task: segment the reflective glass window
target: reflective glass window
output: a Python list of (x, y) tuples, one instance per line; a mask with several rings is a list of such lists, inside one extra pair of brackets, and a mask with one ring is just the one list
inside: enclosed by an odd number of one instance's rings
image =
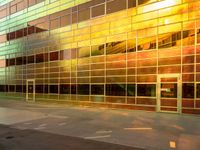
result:
[(71, 86), (71, 94), (77, 94), (77, 91), (76, 86), (77, 85), (73, 84)]
[(197, 98), (200, 98), (200, 84), (197, 84)]
[(15, 92), (15, 85), (9, 85), (9, 92)]
[(42, 85), (35, 85), (35, 92), (38, 93), (44, 93), (44, 86)]
[(59, 52), (57, 51), (55, 52), (51, 52), (50, 55), (50, 61), (54, 61), (58, 60), (59, 54)]
[(58, 85), (49, 85), (50, 94), (51, 93), (56, 93), (54, 94), (58, 93)]
[(101, 45), (96, 45), (91, 47), (91, 56), (104, 55), (104, 51), (105, 47), (104, 49), (105, 45), (103, 44)]
[(195, 43), (195, 30), (193, 29), (191, 30), (187, 30), (183, 31), (183, 34), (182, 39), (183, 37), (182, 41), (184, 46), (190, 45), (194, 45)]
[(23, 63), (23, 57), (20, 57), (16, 58), (16, 65), (22, 65)]
[(72, 51), (68, 50), (63, 50), (61, 51), (60, 52), (60, 60), (66, 60), (71, 59), (71, 53), (70, 52)]
[(77, 86), (77, 90), (78, 94), (83, 95), (89, 95), (90, 91), (89, 93), (89, 84), (80, 84), (78, 85)]
[(70, 94), (70, 85), (68, 84), (61, 84), (60, 87), (60, 94)]
[(61, 17), (61, 27), (63, 27), (71, 24), (71, 15), (68, 15)]
[(27, 57), (28, 61), (26, 62), (30, 63), (34, 63), (35, 62), (34, 57), (34, 55), (30, 56)]
[(137, 96), (144, 96), (155, 97), (156, 95), (156, 85), (154, 84), (138, 84), (137, 87)]
[(80, 10), (78, 13), (78, 20), (79, 22), (84, 21), (90, 19), (90, 9), (83, 9), (85, 10)]
[(127, 1), (123, 0), (113, 0), (108, 2), (107, 3), (106, 12), (107, 14), (115, 12), (126, 9), (127, 3)]
[(106, 84), (106, 95), (111, 96), (125, 96), (126, 94), (126, 85), (124, 84)]
[(136, 0), (128, 0), (128, 8), (136, 7)]
[(127, 41), (127, 52), (135, 52), (136, 50), (136, 39), (131, 39)]
[(120, 41), (116, 42), (106, 43), (106, 53), (107, 55), (110, 54), (125, 53), (126, 51), (126, 41)]
[(104, 95), (104, 85), (91, 85), (91, 94), (94, 95)]
[(143, 50), (157, 49), (156, 48), (156, 37), (147, 37), (145, 38), (138, 38), (138, 51)]
[(16, 85), (16, 92), (23, 92), (23, 86), (21, 85)]
[(44, 62), (44, 54), (37, 54), (36, 57), (36, 63), (39, 63)]
[(98, 5), (91, 8), (91, 14), (92, 16), (90, 17), (95, 17), (100, 16), (105, 14), (105, 4), (104, 3), (99, 5)]
[(56, 29), (60, 27), (60, 18), (56, 18), (58, 19), (51, 20), (50, 23), (50, 29)]
[(197, 43), (200, 43), (200, 29), (198, 29), (197, 32)]
[(127, 96), (135, 96), (135, 84), (127, 84)]
[(194, 84), (192, 83), (183, 83), (182, 86), (182, 97), (185, 98), (194, 98)]
[(9, 65), (12, 66), (16, 64), (16, 62), (15, 58), (13, 58), (9, 60)]
[(90, 55), (90, 47), (81, 47), (83, 48), (78, 48), (78, 57), (80, 58), (85, 57), (89, 57)]
[(0, 92), (6, 92), (6, 86), (4, 85), (0, 85)]

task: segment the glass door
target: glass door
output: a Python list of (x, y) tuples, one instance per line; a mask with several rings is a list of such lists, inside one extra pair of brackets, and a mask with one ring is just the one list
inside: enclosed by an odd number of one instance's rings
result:
[(33, 79), (29, 79), (31, 80), (27, 80), (26, 85), (26, 99), (27, 101), (31, 101), (34, 102), (35, 100), (35, 80)]
[(157, 98), (157, 111), (162, 112), (166, 112), (181, 113), (181, 84), (180, 75), (178, 74), (169, 74), (167, 75), (159, 75), (158, 78)]

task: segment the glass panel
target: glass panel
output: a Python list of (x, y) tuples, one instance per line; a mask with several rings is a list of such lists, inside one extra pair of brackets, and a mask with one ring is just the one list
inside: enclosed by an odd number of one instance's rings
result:
[(156, 95), (156, 85), (154, 84), (138, 84), (137, 87), (137, 95), (140, 96), (144, 96), (155, 97)]
[(104, 85), (91, 85), (91, 94), (94, 95), (104, 95)]
[(61, 27), (63, 27), (71, 24), (71, 15), (68, 15), (61, 17)]
[(128, 84), (127, 87), (127, 96), (135, 96), (135, 84)]
[(33, 56), (28, 56), (28, 58), (27, 56), (28, 60), (29, 65), (30, 63), (34, 63), (34, 54)]
[(68, 84), (61, 84), (60, 87), (60, 94), (70, 94), (70, 85)]
[(183, 46), (192, 45), (196, 44), (195, 43), (195, 30), (193, 29), (191, 30), (187, 30), (183, 31), (183, 38), (182, 43), (183, 41)]
[(197, 84), (197, 98), (200, 98), (200, 84)]
[(58, 85), (49, 85), (50, 94), (51, 93), (56, 93), (54, 94), (58, 93)]
[(89, 84), (80, 84), (78, 85), (77, 86), (77, 90), (78, 94), (83, 95), (89, 95)]
[(136, 7), (136, 0), (128, 0), (128, 8)]
[(91, 56), (104, 55), (104, 51), (105, 47), (104, 49), (105, 45), (103, 44), (101, 45), (96, 45), (91, 47)]
[(127, 43), (127, 52), (135, 52), (136, 50), (136, 39), (130, 39), (132, 40), (128, 40)]
[(39, 63), (44, 62), (44, 54), (37, 54), (36, 57), (36, 63)]
[(120, 41), (116, 42), (106, 43), (106, 53), (107, 55), (111, 54), (124, 53), (126, 52), (126, 41)]
[(126, 94), (126, 85), (124, 84), (106, 84), (106, 95), (115, 96), (125, 96)]
[(156, 37), (149, 37), (145, 38), (138, 38), (138, 51), (143, 50), (156, 49)]
[(61, 51), (60, 52), (60, 60), (66, 60), (71, 59), (71, 53), (70, 52), (72, 51), (68, 50), (63, 50)]
[(16, 65), (22, 65), (23, 61), (22, 57), (18, 57), (17, 59), (16, 57)]
[(182, 86), (182, 97), (185, 98), (194, 98), (194, 84), (192, 83), (183, 83)]
[(177, 83), (162, 83), (161, 86), (161, 98), (177, 98)]
[(42, 85), (36, 85), (35, 88), (35, 92), (38, 93), (43, 93), (44, 91), (44, 86)]
[(76, 86), (77, 85), (71, 85), (71, 94), (76, 94), (77, 93)]
[(90, 55), (90, 47), (81, 47), (83, 48), (78, 48), (78, 57), (80, 58), (85, 57), (89, 57)]
[(57, 61), (59, 56), (59, 52), (57, 51), (55, 52), (51, 52), (50, 55), (50, 61)]
[(121, 0), (113, 0), (108, 2), (107, 1), (107, 5), (106, 10), (107, 14), (115, 12), (126, 9), (127, 1)]
[(92, 17), (95, 17), (100, 16), (105, 14), (105, 4), (100, 4), (102, 5), (98, 5), (91, 8), (92, 10), (91, 9), (92, 13), (91, 11)]
[(79, 22), (84, 21), (90, 19), (90, 9), (85, 9), (78, 12), (78, 20)]
[(200, 43), (200, 29), (198, 29), (197, 32), (197, 43)]

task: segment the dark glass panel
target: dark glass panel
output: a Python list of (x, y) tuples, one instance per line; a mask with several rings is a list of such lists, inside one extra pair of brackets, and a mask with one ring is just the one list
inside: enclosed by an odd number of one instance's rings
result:
[(16, 92), (22, 92), (23, 90), (23, 86), (21, 85), (16, 85)]
[(107, 2), (107, 5), (106, 10), (107, 14), (115, 12), (126, 9), (127, 3), (127, 1), (121, 0), (115, 0)]
[(165, 83), (161, 84), (161, 97), (164, 98), (177, 98), (177, 83)]
[(36, 63), (39, 63), (44, 62), (44, 54), (37, 54), (36, 57)]
[(60, 87), (60, 94), (70, 94), (70, 85), (68, 84), (61, 84)]
[(138, 0), (138, 5), (144, 4), (150, 1), (151, 0)]
[(105, 14), (105, 4), (100, 4), (102, 5), (98, 5), (91, 8), (92, 13), (91, 11), (92, 18), (93, 17), (95, 17), (100, 16)]
[(184, 46), (190, 45), (194, 45), (195, 43), (195, 30), (193, 29), (191, 30), (187, 30), (183, 31), (183, 37), (182, 41)]
[(127, 84), (127, 96), (135, 96), (135, 84)]
[(105, 47), (104, 49), (105, 45), (103, 44), (101, 45), (96, 45), (91, 47), (91, 56), (104, 55), (104, 53)]
[(24, 29), (20, 29), (22, 30), (17, 30), (16, 33), (16, 39), (20, 38), (24, 36), (23, 33), (24, 33)]
[(9, 85), (9, 92), (15, 92), (15, 85)]
[(194, 83), (183, 83), (182, 86), (182, 97), (185, 98), (194, 98)]
[(71, 85), (71, 94), (77, 94), (76, 85)]
[(29, 26), (27, 30), (28, 30), (28, 35), (32, 34), (36, 32), (36, 30), (34, 26)]
[(154, 84), (138, 84), (137, 87), (137, 95), (140, 96), (144, 96), (155, 97), (156, 95), (156, 85)]
[(44, 86), (42, 85), (36, 85), (35, 88), (35, 92), (38, 93), (43, 93), (44, 91)]
[(27, 57), (28, 61), (27, 62), (28, 64), (33, 63), (35, 62), (34, 57), (34, 55), (30, 56)]
[(125, 96), (126, 94), (126, 85), (124, 84), (106, 84), (106, 95), (113, 96)]
[(77, 57), (77, 49), (73, 48), (75, 49), (71, 49), (71, 59), (76, 59)]
[(198, 29), (197, 32), (197, 43), (200, 43), (200, 29)]
[(78, 94), (83, 95), (89, 95), (90, 91), (89, 93), (90, 89), (89, 91), (89, 84), (80, 84), (78, 85), (77, 86), (77, 90)]
[(14, 61), (16, 61), (15, 58), (13, 58), (9, 60), (9, 65), (11, 66), (15, 65), (16, 62)]
[(72, 24), (77, 23), (78, 19), (78, 12), (73, 12), (72, 15)]
[(106, 53), (107, 55), (111, 54), (124, 53), (126, 52), (126, 41), (120, 41), (116, 42), (106, 43)]
[(197, 98), (200, 98), (200, 84), (197, 84)]
[(44, 92), (45, 94), (49, 93), (49, 89), (48, 85), (44, 85)]
[(49, 60), (49, 55), (50, 54), (46, 53), (44, 55), (44, 62), (48, 62)]
[(23, 91), (23, 93), (26, 93), (26, 85), (22, 85)]
[(79, 22), (84, 21), (90, 19), (90, 9), (85, 9), (78, 12), (78, 20)]
[(58, 85), (49, 85), (50, 94), (51, 93), (58, 93)]
[(22, 65), (23, 63), (23, 57), (20, 57), (16, 58), (16, 65)]
[(0, 92), (6, 92), (6, 85), (0, 85)]
[(91, 95), (104, 95), (104, 85), (91, 85)]
[(57, 61), (59, 58), (59, 52), (57, 51), (55, 52), (51, 52), (50, 55), (50, 61)]
[(136, 0), (128, 0), (128, 8), (136, 7)]
[(27, 57), (25, 55), (23, 58), (23, 64), (24, 66), (27, 62)]

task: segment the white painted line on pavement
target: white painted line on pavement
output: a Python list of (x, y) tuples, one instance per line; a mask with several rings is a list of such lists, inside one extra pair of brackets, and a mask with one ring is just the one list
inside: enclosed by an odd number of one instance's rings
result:
[(170, 148), (171, 148), (175, 149), (176, 147), (176, 142), (172, 141), (169, 142)]
[(48, 117), (51, 117), (61, 119), (66, 119), (70, 117), (65, 116), (53, 115), (48, 115)]
[(33, 123), (27, 122), (23, 124), (27, 125), (31, 125)]
[(105, 138), (111, 137), (111, 135), (103, 135), (105, 136), (100, 136), (88, 137), (84, 137), (84, 139), (92, 139)]
[(96, 134), (105, 134), (112, 133), (112, 131), (96, 131)]
[(152, 130), (152, 128), (124, 128), (124, 130)]
[(57, 124), (60, 126), (63, 126), (67, 124), (64, 122), (62, 123)]
[(47, 125), (48, 124), (40, 124), (39, 127), (43, 127)]
[(33, 129), (37, 130), (41, 130), (47, 128), (45, 127), (38, 127)]

